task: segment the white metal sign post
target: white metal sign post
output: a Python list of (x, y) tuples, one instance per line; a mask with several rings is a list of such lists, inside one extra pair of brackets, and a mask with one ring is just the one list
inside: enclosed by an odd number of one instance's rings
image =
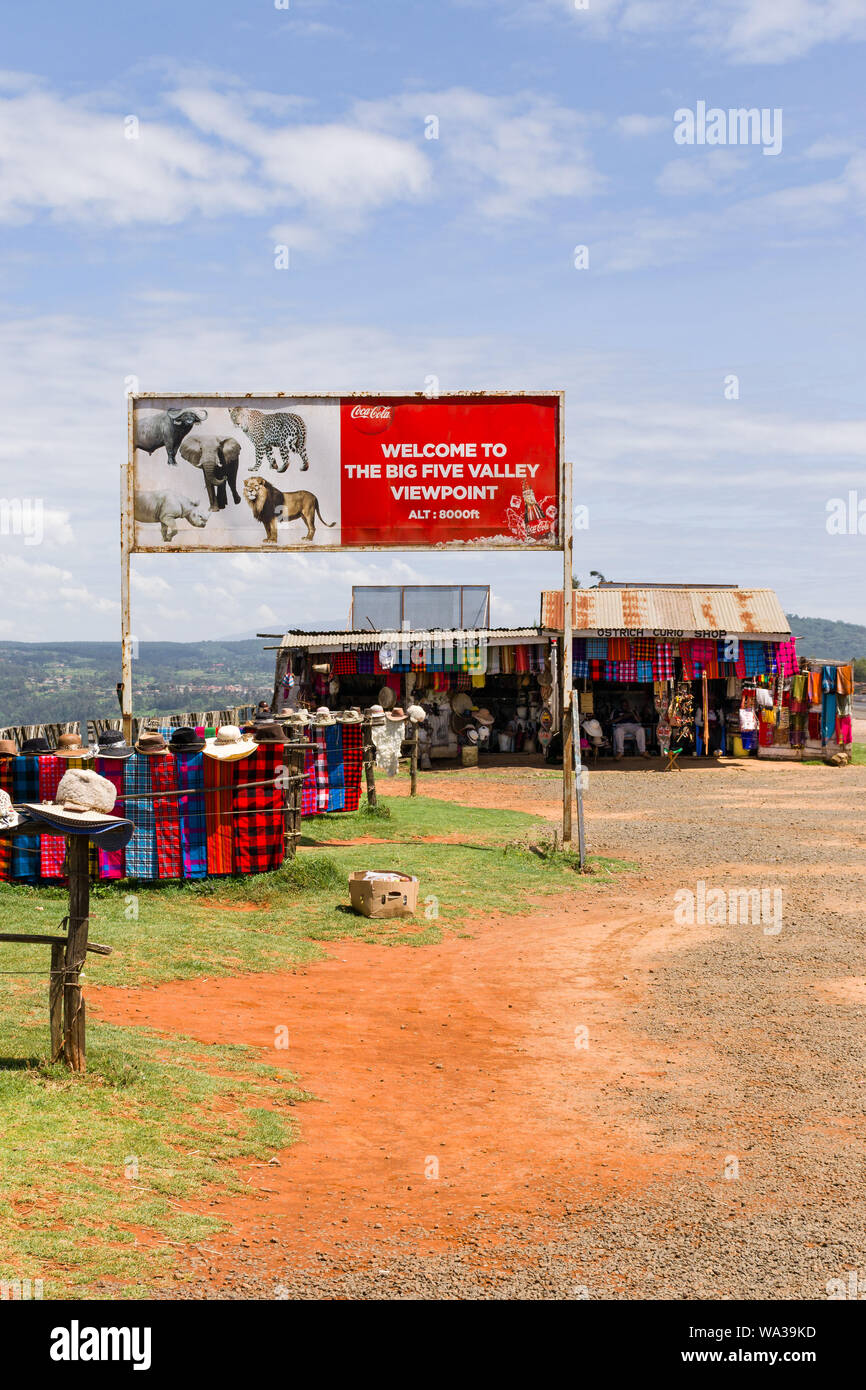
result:
[(575, 779), (574, 744), (574, 722), (572, 710), (573, 677), (572, 673), (573, 583), (572, 567), (573, 563), (572, 466), (570, 462), (563, 462), (562, 540), (563, 544), (563, 628), (561, 681), (562, 740), (563, 770), (562, 840), (565, 847), (571, 846), (573, 833), (572, 812)]

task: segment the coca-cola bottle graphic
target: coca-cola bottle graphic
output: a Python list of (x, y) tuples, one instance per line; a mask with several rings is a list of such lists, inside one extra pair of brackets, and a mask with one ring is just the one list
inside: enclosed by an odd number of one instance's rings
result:
[(525, 523), (528, 527), (544, 520), (544, 515), (532, 488), (525, 482), (522, 488), (522, 497)]

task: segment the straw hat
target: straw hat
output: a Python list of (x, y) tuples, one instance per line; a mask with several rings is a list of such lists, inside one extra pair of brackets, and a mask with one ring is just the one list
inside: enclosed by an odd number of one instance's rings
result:
[(494, 718), (488, 709), (484, 708), (479, 708), (475, 714), (476, 721), (484, 725), (490, 726), (495, 722)]
[(451, 699), (451, 707), (454, 712), (458, 714), (463, 714), (472, 709), (472, 700), (468, 693), (464, 691), (459, 691), (452, 694)]
[(313, 724), (317, 727), (328, 727), (337, 723), (336, 719), (330, 709), (324, 706), (317, 708), (312, 718)]
[(378, 698), (379, 704), (384, 711), (392, 709), (396, 702), (396, 692), (388, 685), (382, 687), (378, 693)]
[(204, 746), (204, 754), (211, 758), (222, 761), (232, 761), (244, 759), (250, 756), (255, 752), (257, 745), (250, 741), (244, 739), (239, 728), (235, 726), (227, 725), (220, 728), (215, 736), (206, 740)]
[(2, 739), (0, 742), (0, 758), (12, 757), (17, 755), (18, 750), (14, 741), (7, 739)]
[(353, 724), (357, 724), (363, 722), (363, 717), (358, 707), (353, 707), (349, 709), (342, 711), (339, 716), (340, 720), (344, 723)]
[(370, 717), (373, 724), (378, 725), (384, 724), (385, 718), (385, 712), (382, 704), (374, 704), (368, 708), (367, 713)]

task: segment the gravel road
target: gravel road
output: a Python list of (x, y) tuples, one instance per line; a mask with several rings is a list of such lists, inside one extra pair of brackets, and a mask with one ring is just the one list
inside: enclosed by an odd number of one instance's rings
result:
[[(652, 767), (593, 772), (585, 807), (591, 851), (636, 861), (638, 872), (593, 885), (577, 904), (555, 905), (530, 917), (480, 924), (469, 938), (415, 951), (339, 948), (335, 960), (284, 988), (299, 1010), (332, 1008), (334, 1034), (355, 998), (353, 1024), (367, 1041), (363, 1056), (324, 1039), (288, 1062), (326, 1105), (298, 1112), (304, 1140), (267, 1172), (271, 1192), (228, 1238), (208, 1241), (168, 1292), (177, 1298), (406, 1299), (823, 1299), (830, 1280), (866, 1273), (866, 1202), (863, 1194), (866, 827), (862, 814), (866, 769), (762, 765), (750, 760), (661, 775)], [(436, 775), (423, 791), (463, 803), (526, 806), (554, 816), (558, 786), (544, 770), (529, 768)], [(701, 920), (698, 885), (764, 891), (765, 918), (743, 922), (739, 898), (731, 921)], [(438, 1143), (450, 1158), (440, 1182), (425, 1181), (422, 1158)], [(411, 1021), (410, 1031), (396, 1032), (390, 1010)], [(695, 895), (695, 921), (688, 916), (687, 891)], [(206, 1038), (206, 1021), (188, 1029)]]

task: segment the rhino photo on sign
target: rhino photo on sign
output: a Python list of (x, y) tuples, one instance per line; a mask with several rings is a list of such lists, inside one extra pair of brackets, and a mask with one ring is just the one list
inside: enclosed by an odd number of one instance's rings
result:
[(134, 550), (166, 549), (181, 550), (335, 548), (341, 545), (340, 412), (338, 399), (229, 397), (193, 399), (148, 397), (132, 404)]

